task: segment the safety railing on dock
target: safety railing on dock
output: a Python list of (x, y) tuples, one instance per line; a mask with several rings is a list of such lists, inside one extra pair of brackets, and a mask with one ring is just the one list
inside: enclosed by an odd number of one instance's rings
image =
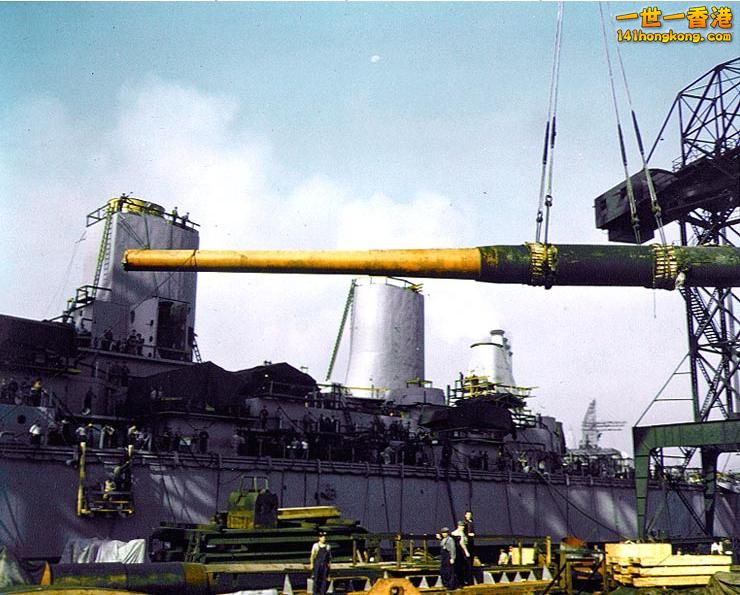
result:
[[(390, 533), (363, 533), (352, 535), (353, 550), (352, 555), (352, 564), (356, 566), (368, 563), (390, 563), (399, 569), (404, 565), (412, 564), (420, 566), (433, 565), (437, 563), (440, 548), (439, 544), (440, 536), (435, 534)], [(551, 538), (539, 536), (475, 535), (475, 555), (477, 563), (492, 566), (513, 567), (539, 565), (550, 565), (552, 560), (552, 549)]]

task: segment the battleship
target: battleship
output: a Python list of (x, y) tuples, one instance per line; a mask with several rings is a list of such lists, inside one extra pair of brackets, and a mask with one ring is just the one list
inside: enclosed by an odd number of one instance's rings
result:
[[(572, 535), (595, 544), (648, 535), (660, 539), (705, 540), (737, 537), (738, 493), (733, 489), (711, 489), (682, 471), (671, 475), (642, 457), (634, 467), (619, 453), (599, 448), (593, 432), (574, 451), (566, 448), (562, 425), (555, 417), (532, 413), (527, 404), (532, 389), (515, 382), (512, 347), (503, 329), (486, 330), (470, 347), (469, 366), (443, 390), (427, 381), (424, 366), (424, 297), (422, 287), (408, 278), (452, 276), (504, 283), (647, 286), (695, 292), (702, 286), (737, 286), (738, 249), (718, 245), (710, 258), (696, 246), (619, 246), (609, 256), (605, 247), (534, 244), (427, 253), (347, 255), (298, 258), (294, 255), (209, 254), (199, 251), (199, 225), (190, 216), (126, 193), (107, 201), (87, 216), (86, 225), (100, 245), (89, 284), (81, 286), (58, 319), (40, 321), (0, 315), (0, 541), (25, 560), (72, 560), (84, 540), (121, 541), (147, 540), (151, 559), (176, 559), (167, 547), (167, 529), (214, 524), (244, 483), (256, 480), (273, 494), (278, 510), (330, 507), (371, 533), (430, 534), (472, 510), (482, 534), (559, 540)], [(324, 384), (288, 362), (245, 362), (245, 368), (232, 372), (201, 358), (195, 333), (197, 271), (228, 270), (355, 273), (341, 322), (349, 327), (349, 362), (345, 383)], [(668, 222), (698, 209), (709, 214), (721, 209), (729, 226), (737, 201), (737, 135), (717, 146), (716, 160), (705, 154), (674, 174), (655, 175)], [(624, 242), (633, 222), (623, 183), (597, 200), (597, 221)], [(730, 186), (718, 184), (698, 194), (707, 165), (730, 171)], [(633, 177), (641, 212), (649, 208), (644, 173)], [(695, 310), (697, 338), (719, 329)], [(699, 517), (711, 507), (711, 526)], [(733, 375), (737, 369), (725, 364), (717, 367)]]
[[(555, 418), (530, 412), (526, 402), (531, 390), (514, 382), (511, 346), (503, 330), (492, 330), (471, 346), (470, 365), (445, 391), (430, 385), (424, 374), (424, 297), (418, 285), (400, 279), (371, 277), (353, 281), (345, 314), (350, 330), (350, 358), (346, 384), (323, 385), (291, 364), (266, 362), (233, 373), (199, 358), (194, 332), (196, 272), (125, 272), (121, 260), (134, 238), (148, 237), (148, 247), (198, 249), (198, 225), (158, 205), (125, 195), (110, 200), (86, 217), (88, 226), (100, 228), (100, 248), (92, 284), (81, 287), (58, 322), (0, 317), (2, 364), (0, 541), (26, 559), (58, 559), (74, 543), (90, 538), (125, 541), (150, 537), (160, 523), (206, 523), (227, 506), (229, 495), (248, 477), (259, 477), (277, 497), (280, 508), (330, 505), (372, 532), (427, 533), (472, 509), (477, 523), (492, 535), (578, 536), (598, 543), (637, 535), (633, 470), (621, 454), (596, 447), (594, 435), (577, 450), (566, 450), (562, 426)], [(652, 528), (657, 536), (699, 536), (693, 517), (681, 500), (687, 499), (699, 510), (705, 496), (701, 486), (684, 481), (679, 492), (654, 479), (650, 503), (658, 517)], [(735, 529), (738, 494), (721, 492), (716, 509), (716, 534), (730, 536)]]

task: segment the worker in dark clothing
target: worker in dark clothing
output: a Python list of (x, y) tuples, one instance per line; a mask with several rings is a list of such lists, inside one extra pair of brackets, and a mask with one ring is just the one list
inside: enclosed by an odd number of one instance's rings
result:
[(475, 556), (474, 545), (474, 537), (475, 535), (473, 527), (473, 516), (472, 511), (465, 511), (463, 520), (464, 526), (464, 530), (468, 540), (467, 546), (471, 556)]
[(472, 511), (467, 510), (464, 514), (463, 520), (464, 524), (464, 532), (467, 538), (467, 549), (470, 557), (467, 559), (468, 569), (468, 576), (471, 580), (474, 575), (474, 568), (476, 552), (475, 549), (475, 534), (473, 526), (473, 516)]
[(81, 414), (84, 415), (90, 415), (92, 408), (92, 404), (95, 397), (95, 394), (91, 386), (86, 393), (83, 400), (83, 408)]
[(456, 546), (456, 551), (454, 567), (455, 575), (459, 586), (463, 586), (473, 584), (472, 577), (472, 560), (467, 546), (468, 540), (464, 530), (465, 524), (462, 520), (458, 522), (457, 527), (451, 534)]
[(200, 454), (204, 454), (207, 452), (208, 448), (209, 433), (203, 429), (198, 436), (198, 450)]
[(443, 527), (440, 532), (441, 536), (440, 545), (441, 550), (440, 557), (440, 576), (443, 584), (446, 589), (451, 590), (457, 588), (457, 583), (454, 569), (454, 565), (456, 557), (456, 548), (454, 539), (450, 535), (450, 531), (448, 527)]
[(326, 595), (329, 585), (329, 576), (331, 560), (331, 548), (326, 542), (326, 532), (320, 532), (317, 542), (313, 544), (310, 557), (310, 565), (312, 573), (313, 585), (313, 595)]

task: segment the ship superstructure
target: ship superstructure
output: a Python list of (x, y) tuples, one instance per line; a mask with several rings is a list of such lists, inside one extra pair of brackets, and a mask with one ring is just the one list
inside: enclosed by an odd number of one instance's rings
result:
[(90, 342), (80, 341), (81, 346), (99, 347), (103, 350), (158, 359), (190, 362), (193, 354), (196, 287), (196, 276), (152, 272), (131, 275), (125, 272), (121, 264), (124, 251), (134, 245), (145, 247), (164, 246), (195, 250), (199, 247), (199, 237), (195, 224), (186, 216), (179, 216), (176, 209), (168, 213), (159, 205), (125, 195), (110, 200), (87, 216), (87, 228), (100, 238), (92, 284), (80, 287), (65, 312), (64, 321), (75, 324), (81, 338), (88, 337)]

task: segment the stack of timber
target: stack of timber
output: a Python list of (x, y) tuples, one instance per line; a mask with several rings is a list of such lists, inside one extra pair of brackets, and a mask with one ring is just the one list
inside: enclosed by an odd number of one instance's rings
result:
[(673, 555), (671, 544), (659, 543), (618, 543), (606, 545), (607, 562), (613, 579), (618, 583), (635, 587), (683, 587), (707, 585), (712, 575), (718, 572), (730, 572), (731, 556), (725, 555)]

